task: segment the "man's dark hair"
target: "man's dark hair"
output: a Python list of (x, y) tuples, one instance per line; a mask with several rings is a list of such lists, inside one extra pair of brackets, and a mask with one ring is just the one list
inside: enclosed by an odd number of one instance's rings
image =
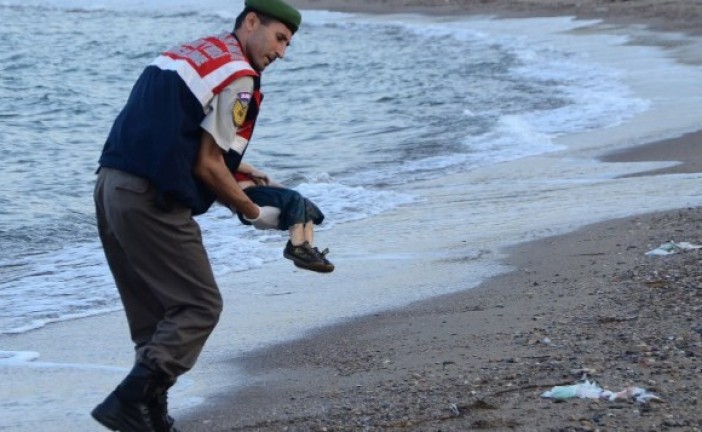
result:
[[(281, 21), (268, 15), (247, 6), (237, 17), (235, 21), (234, 30), (235, 31), (241, 27), (245, 18), (248, 13), (252, 12), (256, 14), (263, 25), (266, 26), (275, 21)], [(291, 31), (291, 32), (295, 33), (295, 30), (288, 24), (283, 22)]]
[(235, 21), (234, 30), (236, 30), (242, 26), (245, 18), (248, 13), (253, 12), (257, 15), (262, 23), (266, 25), (272, 20), (272, 18), (253, 9), (249, 7), (245, 7), (242, 11), (237, 17)]

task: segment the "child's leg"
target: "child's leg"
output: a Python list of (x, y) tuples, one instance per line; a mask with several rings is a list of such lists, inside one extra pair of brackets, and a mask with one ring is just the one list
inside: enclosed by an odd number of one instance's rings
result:
[(292, 244), (296, 246), (300, 245), (305, 242), (309, 242), (310, 246), (314, 246), (314, 233), (313, 222), (311, 221), (304, 224), (297, 224), (290, 226), (289, 231), (290, 240)]
[[(289, 227), (289, 234), (291, 243), (295, 246), (298, 246), (302, 244), (306, 241), (308, 241), (306, 233), (306, 228), (304, 224), (299, 223)], [(313, 244), (310, 242), (311, 246)]]
[(311, 221), (306, 222), (303, 227), (304, 237), (305, 241), (309, 242), (310, 246), (314, 246), (314, 223)]

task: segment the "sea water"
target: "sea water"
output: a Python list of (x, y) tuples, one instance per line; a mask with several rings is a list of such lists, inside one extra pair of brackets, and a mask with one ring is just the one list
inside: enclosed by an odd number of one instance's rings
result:
[[(475, 188), (476, 212), (471, 220), (473, 232), (502, 232), (500, 239), (527, 240), (536, 234), (520, 231), (519, 215), (539, 213), (540, 201), (576, 185), (597, 183), (586, 166), (566, 163), (575, 153), (564, 144), (579, 134), (611, 131), (655, 111), (664, 100), (648, 99), (630, 87), (628, 65), (597, 61), (587, 51), (630, 43), (628, 36), (616, 35), (582, 37), (580, 44), (559, 43), (559, 34), (586, 25), (566, 18), (496, 22), (492, 20), (406, 16), (375, 17), (305, 10), (304, 23), (284, 58), (273, 65), (263, 75), (264, 104), (247, 159), (279, 181), (295, 187), (318, 203), (328, 216), (319, 230), (330, 230), (357, 221), (369, 221), (426, 199), (420, 186), (449, 175), (505, 170), (506, 163), (545, 158), (541, 164), (521, 165), (519, 173), (505, 171), (501, 183)], [(108, 131), (141, 70), (160, 52), (177, 43), (230, 29), (242, 1), (164, 2), (66, 0), (17, 2), (0, 1), (0, 72), (0, 314), (0, 333), (20, 338), (52, 323), (115, 311), (121, 307), (96, 234), (92, 197), (97, 159)], [(198, 218), (217, 279), (226, 281), (280, 259), (285, 233), (259, 232), (240, 225), (227, 209), (218, 206)], [(596, 214), (587, 194), (608, 189), (575, 190), (567, 208), (547, 207), (549, 222), (573, 219), (573, 226), (603, 217), (632, 214), (643, 209), (660, 209), (691, 202), (669, 196), (665, 183), (627, 188), (630, 194), (667, 194), (666, 202), (644, 197), (619, 202), (617, 212)], [(0, 353), (0, 364), (26, 363), (39, 358), (37, 353)], [(664, 133), (675, 133), (692, 125), (679, 115)], [(555, 178), (545, 176), (548, 160), (568, 168)], [(403, 293), (403, 301), (434, 295), (436, 291)], [(343, 303), (349, 297), (329, 290), (319, 294)], [(2, 404), (19, 418), (24, 411), (11, 403)], [(698, 94), (690, 94), (692, 109), (702, 107)], [(389, 291), (380, 306), (391, 307), (395, 298)], [(461, 185), (448, 185), (444, 194), (460, 193)], [(688, 71), (674, 70), (673, 76), (684, 80)], [(646, 59), (650, 50), (633, 56)], [(485, 177), (477, 173), (474, 187)], [(363, 302), (353, 312), (364, 313)], [(34, 361), (35, 367), (54, 367)]]
[[(353, 220), (363, 219), (413, 201), (412, 182), (555, 150), (554, 136), (615, 125), (646, 109), (649, 103), (634, 96), (617, 77), (617, 71), (591, 65), (578, 55), (508, 35), (494, 37), (455, 22), (427, 24), (356, 19), (338, 13), (306, 12), (304, 24), (285, 57), (263, 74), (265, 102), (247, 160), (267, 171), (274, 179), (295, 187), (318, 203), (328, 216), (322, 230)], [(59, 1), (1, 5), (0, 91), (0, 186), (0, 333), (25, 332), (52, 322), (116, 310), (120, 305), (96, 235), (92, 197), (96, 161), (107, 133), (140, 71), (161, 51), (178, 42), (230, 29), (239, 5), (230, 2), (154, 3)], [(226, 209), (219, 207), (198, 219), (217, 275), (248, 270), (280, 257), (276, 249), (258, 247), (262, 242), (280, 242), (281, 234), (256, 232), (237, 223)]]

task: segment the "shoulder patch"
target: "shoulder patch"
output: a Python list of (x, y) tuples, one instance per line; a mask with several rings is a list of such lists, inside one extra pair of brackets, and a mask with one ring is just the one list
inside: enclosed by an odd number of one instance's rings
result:
[(239, 92), (233, 105), (232, 112), (232, 120), (235, 126), (238, 127), (242, 126), (246, 119), (249, 103), (251, 99), (251, 93), (245, 92)]

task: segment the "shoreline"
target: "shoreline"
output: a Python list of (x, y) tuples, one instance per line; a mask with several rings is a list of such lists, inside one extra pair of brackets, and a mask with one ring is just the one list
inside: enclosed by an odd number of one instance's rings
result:
[[(641, 26), (614, 24), (644, 22), (624, 15), (601, 22), (573, 23), (571, 18), (534, 20), (524, 37), (548, 37), (548, 41), (622, 72), (634, 95), (653, 103), (653, 108), (624, 125), (559, 137), (553, 141), (563, 150), (411, 184), (419, 203), (319, 232), (318, 244), (331, 247), (337, 270), (325, 276), (298, 270), (283, 258), (251, 270), (218, 278), (226, 308), (196, 367), (180, 379), (170, 394), (171, 412), (181, 431), (304, 431), (411, 430), (415, 431), (516, 430), (659, 430), (702, 431), (699, 409), (702, 344), (700, 250), (654, 259), (644, 253), (668, 240), (702, 243), (701, 129), (699, 121), (702, 38), (644, 31)], [(5, 415), (0, 429), (90, 432), (98, 427), (88, 413), (130, 369), (134, 356), (123, 311), (59, 322), (28, 333), (0, 336)], [(610, 391), (636, 384), (662, 396), (663, 403), (640, 405), (627, 401), (570, 400), (557, 404), (538, 396), (551, 385), (575, 383), (584, 373)], [(488, 0), (475, 3), (488, 14), (471, 21), (460, 1), (448, 0), (449, 7), (430, 6), (434, 15), (452, 14), (496, 34), (519, 35), (524, 23), (515, 19), (482, 19), (509, 16), (498, 5), (549, 3), (565, 4), (565, 0)], [(436, 0), (359, 0), (357, 7), (379, 4), (388, 13), (401, 13)], [(620, 8), (651, 3), (647, 0), (581, 0), (583, 6), (605, 4)], [(404, 16), (399, 19), (442, 22), (453, 18)], [(320, 5), (347, 3), (351, 0), (304, 0)], [(565, 33), (550, 30), (551, 22), (562, 23)], [(629, 42), (609, 44), (612, 36)], [(608, 41), (594, 45), (592, 36)]]
[[(702, 431), (700, 374), (702, 370), (702, 272), (702, 248), (663, 257), (649, 257), (645, 253), (670, 240), (702, 244), (702, 208), (683, 208), (604, 221), (567, 233), (507, 247), (504, 263), (513, 270), (488, 279), (478, 286), (319, 329), (302, 338), (258, 350), (232, 360), (230, 365), (251, 378), (237, 391), (216, 395), (208, 407), (202, 406), (178, 422), (179, 427), (192, 432), (231, 431), (346, 431), (369, 430), (457, 431), (474, 430), (508, 431), (519, 430), (661, 430)], [(679, 165), (639, 175), (698, 173), (701, 161), (702, 130), (676, 138), (651, 143), (601, 157), (621, 162), (668, 161), (670, 147)], [(559, 403), (539, 396), (553, 386), (574, 384), (584, 377), (616, 392), (630, 386), (645, 388), (663, 400), (642, 405), (629, 400), (615, 402), (573, 399)]]
[[(702, 258), (702, 249), (664, 257), (648, 257), (644, 253), (671, 239), (702, 244), (702, 209), (689, 208), (617, 219), (591, 225), (569, 234), (545, 238), (508, 248), (505, 262), (515, 270), (489, 279), (475, 288), (422, 301), (401, 308), (356, 319), (319, 330), (301, 339), (256, 351), (232, 362), (251, 378), (249, 384), (232, 394), (217, 395), (211, 405), (178, 422), (187, 431), (301, 431), (410, 430), (423, 431), (508, 430), (659, 430), (680, 425), (684, 431), (702, 431), (699, 378), (702, 367), (702, 272), (698, 264)], [(643, 387), (661, 397), (664, 402), (642, 405), (629, 401), (611, 402), (573, 399), (559, 404), (539, 396), (553, 386), (573, 384), (585, 375), (607, 389), (618, 391), (630, 386)]]
[(642, 145), (634, 148), (607, 154), (599, 159), (604, 162), (637, 162), (660, 161), (678, 161), (679, 163), (671, 167), (627, 175), (621, 177), (633, 177), (645, 175), (677, 174), (684, 173), (693, 173), (702, 172), (702, 158), (691, 158), (688, 156), (702, 150), (702, 130), (686, 134), (679, 137)]
[[(302, 338), (261, 349), (231, 360), (231, 367), (251, 377), (245, 387), (213, 396), (211, 403), (178, 420), (178, 426), (190, 431), (317, 431), (400, 430), (426, 431), (505, 430), (702, 430), (699, 377), (702, 372), (702, 346), (700, 249), (655, 259), (644, 254), (669, 240), (702, 244), (702, 211), (698, 208), (682, 208), (598, 222), (569, 233), (531, 241), (507, 248), (504, 263), (515, 270), (492, 277), (477, 286), (317, 330)], [(298, 6), (350, 12), (397, 13), (472, 14), (492, 14), (506, 17), (571, 15), (572, 8), (552, 9), (537, 1), (496, 1), (473, 9), (452, 0), (449, 6), (432, 7), (432, 1), (386, 0), (381, 4), (368, 0), (352, 4), (345, 0), (292, 0)], [(625, 177), (702, 173), (702, 130), (675, 138), (638, 145), (619, 152), (599, 155), (602, 162), (681, 162), (667, 168), (639, 172)], [(611, 402), (575, 399), (559, 403), (539, 397), (549, 387), (576, 383), (585, 374), (606, 389), (618, 391), (628, 386), (641, 386), (659, 395), (664, 402), (642, 405), (627, 401)], [(600, 17), (580, 11), (578, 18), (605, 18), (609, 22), (642, 23), (655, 29), (700, 34), (687, 23), (665, 18), (657, 20), (630, 14)], [(503, 9), (518, 3), (525, 7), (514, 12)], [(580, 2), (594, 7), (605, 2)], [(620, 2), (607, 2), (614, 7), (626, 7)]]
[[(236, 363), (254, 377), (253, 384), (199, 412), (196, 419), (180, 424), (190, 431), (416, 430), (420, 431), (511, 430), (659, 430), (677, 426), (686, 431), (701, 430), (699, 374), (702, 367), (700, 343), (701, 321), (689, 321), (701, 308), (699, 289), (684, 285), (702, 277), (696, 266), (702, 255), (699, 251), (662, 258), (648, 258), (643, 253), (673, 232), (696, 222), (695, 239), (702, 239), (700, 209), (684, 209), (595, 224), (571, 234), (544, 239), (511, 248), (509, 261), (517, 270), (492, 279), (476, 288), (325, 329), (301, 340), (253, 353)], [(641, 386), (661, 397), (664, 402), (641, 405), (628, 401), (608, 402), (576, 399), (558, 404), (539, 395), (553, 386), (573, 384), (585, 374), (604, 388), (617, 391), (629, 386)]]

